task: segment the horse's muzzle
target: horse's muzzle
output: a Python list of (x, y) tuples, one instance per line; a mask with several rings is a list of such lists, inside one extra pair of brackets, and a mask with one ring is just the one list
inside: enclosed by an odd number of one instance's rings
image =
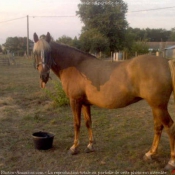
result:
[(42, 73), (40, 74), (40, 78), (41, 82), (40, 80), (41, 85), (40, 83), (41, 87), (41, 88), (45, 88), (45, 86), (48, 81), (50, 76), (49, 77), (49, 73)]

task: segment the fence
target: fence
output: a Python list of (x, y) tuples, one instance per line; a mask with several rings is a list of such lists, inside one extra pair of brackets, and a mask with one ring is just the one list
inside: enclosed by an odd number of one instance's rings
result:
[(2, 66), (6, 66), (10, 65), (9, 57), (8, 59), (5, 55), (1, 55), (3, 56), (0, 56), (0, 65)]
[[(123, 52), (125, 51), (121, 52), (116, 52), (112, 53), (111, 51), (111, 60), (114, 61), (128, 60), (130, 58), (128, 54), (128, 52)], [(135, 56), (138, 56), (138, 54), (139, 53), (135, 52)]]
[(12, 65), (16, 65), (15, 57), (14, 56), (4, 55), (0, 55), (0, 66), (7, 66)]
[[(135, 55), (131, 57), (128, 56), (128, 53), (123, 51), (124, 52), (118, 52), (112, 53), (111, 51), (111, 61), (118, 61), (127, 60), (131, 58), (136, 57), (140, 55), (144, 55), (142, 54), (138, 54), (140, 53), (135, 52)], [(158, 56), (166, 58), (165, 57), (163, 52), (158, 52), (154, 53), (148, 52), (149, 53), (145, 53), (145, 54)]]

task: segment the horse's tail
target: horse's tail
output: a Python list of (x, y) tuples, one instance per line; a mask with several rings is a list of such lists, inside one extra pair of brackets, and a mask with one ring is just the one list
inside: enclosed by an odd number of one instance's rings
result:
[(168, 61), (170, 69), (172, 81), (173, 89), (173, 93), (174, 99), (175, 101), (175, 60), (171, 60), (169, 61)]
[[(172, 60), (168, 61), (170, 69), (172, 81), (173, 90), (174, 102), (175, 100), (175, 60)], [(170, 129), (171, 130), (171, 134), (172, 132), (175, 137), (175, 123), (173, 123)]]

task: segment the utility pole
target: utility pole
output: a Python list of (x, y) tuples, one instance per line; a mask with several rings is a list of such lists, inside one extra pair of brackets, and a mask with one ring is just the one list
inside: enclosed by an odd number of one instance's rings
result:
[(29, 16), (27, 14), (27, 57), (29, 57)]

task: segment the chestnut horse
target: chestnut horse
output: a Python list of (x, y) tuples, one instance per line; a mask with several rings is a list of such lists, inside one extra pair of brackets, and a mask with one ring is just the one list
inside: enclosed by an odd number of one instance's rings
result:
[[(152, 145), (149, 151), (145, 154), (144, 159), (150, 159), (156, 153), (163, 128), (165, 128), (170, 140), (171, 156), (170, 160), (165, 168), (168, 169), (175, 169), (175, 125), (167, 110), (167, 106), (169, 101), (170, 96), (175, 86), (173, 84), (172, 77), (174, 72), (173, 70), (171, 75), (170, 67), (167, 60), (163, 58), (147, 55), (141, 56), (122, 62), (110, 62), (98, 60), (93, 56), (68, 46), (56, 43), (51, 41), (51, 37), (48, 32), (45, 39), (39, 39), (35, 32), (34, 37), (35, 44), (33, 49), (36, 66), (40, 74), (41, 87), (43, 88), (48, 81), (50, 69), (58, 76), (61, 81), (63, 89), (70, 100), (70, 104), (73, 112), (74, 120), (74, 127), (75, 133), (73, 146), (70, 149), (71, 154), (76, 154), (79, 143), (79, 135), (81, 119), (81, 111), (83, 112), (89, 136), (89, 143), (87, 147), (88, 152), (94, 151), (94, 140), (91, 125), (92, 121), (91, 120), (90, 106), (93, 104), (103, 108), (107, 108), (111, 109), (124, 107), (145, 98), (152, 109), (154, 120), (154, 137)], [(172, 70), (174, 66), (170, 63)]]

